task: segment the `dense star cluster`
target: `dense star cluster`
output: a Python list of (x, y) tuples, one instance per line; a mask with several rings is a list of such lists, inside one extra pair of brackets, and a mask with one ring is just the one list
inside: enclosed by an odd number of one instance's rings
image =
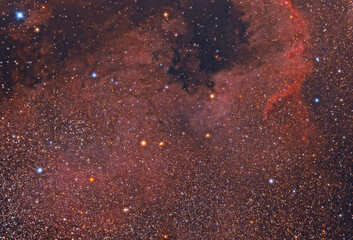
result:
[(352, 239), (353, 207), (353, 139), (353, 5), (351, 1), (301, 0), (85, 0), (35, 0), (0, 0), (0, 236), (4, 239)]

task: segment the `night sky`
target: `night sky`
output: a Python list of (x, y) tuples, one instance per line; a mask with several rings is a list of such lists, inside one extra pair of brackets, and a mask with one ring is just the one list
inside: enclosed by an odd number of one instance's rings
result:
[(353, 212), (353, 2), (348, 0), (166, 0), (21, 0), (0, 0), (0, 238), (9, 239), (353, 239)]

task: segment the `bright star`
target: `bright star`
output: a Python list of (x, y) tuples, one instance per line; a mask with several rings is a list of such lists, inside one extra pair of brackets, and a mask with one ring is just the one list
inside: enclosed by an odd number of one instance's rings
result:
[(269, 183), (272, 184), (274, 183), (274, 180), (273, 179), (269, 179)]
[(315, 103), (319, 103), (320, 99), (317, 97), (314, 99)]
[(97, 73), (93, 72), (91, 76), (94, 78), (98, 76)]
[(37, 173), (39, 173), (39, 174), (43, 172), (43, 170), (40, 166), (38, 169), (37, 167)]
[(19, 11), (17, 12), (16, 13), (16, 18), (19, 20), (24, 19), (24, 13), (20, 11)]

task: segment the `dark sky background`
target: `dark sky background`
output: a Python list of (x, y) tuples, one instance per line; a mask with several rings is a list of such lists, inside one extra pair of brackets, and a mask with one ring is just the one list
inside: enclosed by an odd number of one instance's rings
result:
[(18, 1), (0, 0), (0, 237), (10, 239), (349, 239), (353, 237), (352, 227), (353, 95), (352, 61), (353, 43), (353, 5), (349, 1), (297, 0), (213, 0), (174, 0)]

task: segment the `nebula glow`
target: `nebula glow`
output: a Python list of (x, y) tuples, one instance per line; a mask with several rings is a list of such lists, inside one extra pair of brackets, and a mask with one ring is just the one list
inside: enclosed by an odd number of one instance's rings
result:
[(203, 0), (163, 1), (156, 0), (122, 1), (48, 1), (44, 4), (33, 1), (4, 1), (0, 2), (2, 13), (0, 24), (0, 167), (1, 235), (7, 239), (304, 239), (351, 239), (352, 199), (352, 83), (352, 4), (347, 1), (224, 0), (214, 1)]

